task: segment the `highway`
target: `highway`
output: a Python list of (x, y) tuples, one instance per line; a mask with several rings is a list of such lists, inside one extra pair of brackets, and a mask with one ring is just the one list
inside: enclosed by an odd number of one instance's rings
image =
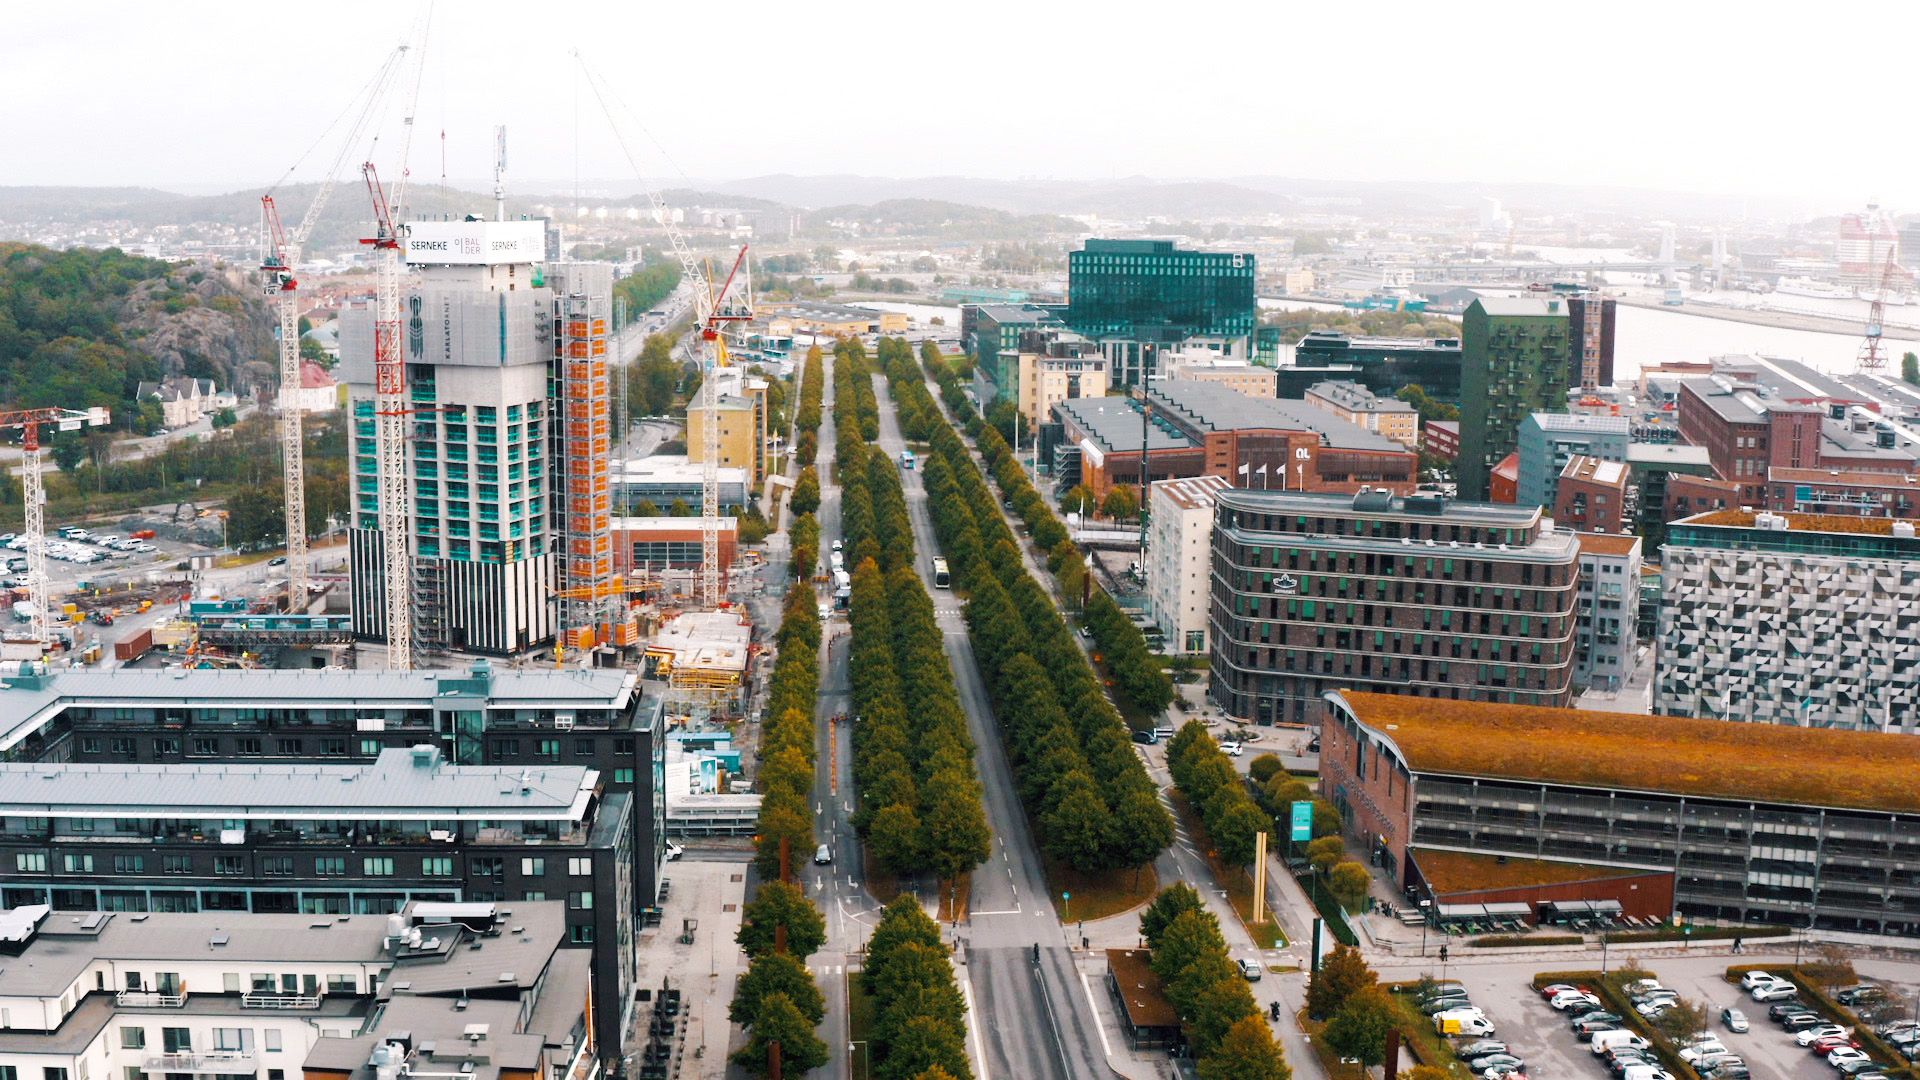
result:
[[(1110, 1075), (1100, 1029), (1092, 1011), (1087, 985), (1075, 966), (1066, 931), (1048, 898), (1040, 860), (1021, 805), (955, 595), (947, 591), (930, 591), (976, 748), (977, 770), (985, 792), (985, 810), (994, 835), (992, 858), (972, 874), (969, 921), (958, 931), (964, 990), (970, 998), (969, 1049), (982, 1080), (1105, 1080)], [(931, 525), (920, 471), (900, 473), (916, 545), (916, 567), (931, 590), (930, 559), (939, 550)], [(884, 376), (874, 377), (880, 409), (879, 448), (897, 463), (905, 444)]]

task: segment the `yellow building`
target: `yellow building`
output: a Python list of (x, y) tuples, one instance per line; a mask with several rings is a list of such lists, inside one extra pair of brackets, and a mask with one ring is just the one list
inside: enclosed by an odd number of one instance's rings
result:
[[(756, 488), (765, 481), (767, 466), (768, 383), (764, 380), (727, 370), (716, 376), (721, 380), (717, 399), (719, 466), (749, 469), (749, 485)], [(705, 464), (705, 435), (708, 412), (697, 393), (687, 410), (687, 442), (689, 463)]]
[(1413, 406), (1396, 398), (1380, 398), (1365, 387), (1353, 382), (1332, 380), (1316, 383), (1305, 391), (1304, 399), (1307, 404), (1416, 450), (1419, 446), (1419, 417)]
[(1161, 378), (1169, 380), (1215, 383), (1250, 397), (1274, 399), (1277, 393), (1276, 375), (1273, 369), (1255, 365), (1245, 360), (1224, 357), (1207, 350), (1187, 350), (1163, 361)]
[(1058, 357), (1023, 352), (1018, 355), (1018, 387), (1017, 406), (1020, 412), (1035, 423), (1046, 423), (1053, 405), (1062, 400), (1086, 397), (1104, 397), (1108, 390), (1106, 359), (1097, 353), (1074, 357)]

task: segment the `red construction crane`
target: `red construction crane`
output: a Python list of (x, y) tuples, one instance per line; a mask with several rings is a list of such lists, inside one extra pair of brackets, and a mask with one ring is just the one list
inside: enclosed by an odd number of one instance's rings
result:
[(377, 270), (374, 319), (375, 421), (379, 523), (382, 535), (385, 624), (389, 668), (408, 671), (412, 665), (412, 615), (410, 543), (411, 507), (407, 477), (405, 368), (401, 350), (400, 285), (400, 232), (373, 162), (362, 165), (374, 215), (374, 236), (360, 240), (374, 249)]
[(77, 410), (61, 408), (39, 408), (0, 412), (0, 430), (20, 430), (23, 434), (24, 461), (22, 471), (25, 511), (24, 536), (26, 540), (29, 597), (33, 608), (31, 621), (33, 637), (44, 646), (51, 644), (51, 620), (46, 569), (45, 502), (42, 472), (44, 452), (39, 436), (41, 425), (55, 425), (61, 432), (110, 423), (110, 412), (104, 408)]

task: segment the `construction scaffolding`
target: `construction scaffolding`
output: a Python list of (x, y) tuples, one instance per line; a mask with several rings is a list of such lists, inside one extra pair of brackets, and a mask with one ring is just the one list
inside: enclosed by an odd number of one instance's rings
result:
[(643, 659), (650, 676), (665, 682), (664, 708), (668, 716), (685, 715), (695, 722), (737, 715), (744, 701), (752, 653), (751, 625), (738, 611), (687, 611), (665, 621), (646, 646)]
[(563, 479), (558, 526), (562, 647), (581, 651), (604, 645), (623, 648), (637, 644), (637, 633), (626, 611), (625, 588), (614, 573), (611, 492), (613, 433), (609, 366), (610, 288), (593, 288), (570, 266), (553, 275), (556, 308), (554, 342), (559, 379), (560, 469)]

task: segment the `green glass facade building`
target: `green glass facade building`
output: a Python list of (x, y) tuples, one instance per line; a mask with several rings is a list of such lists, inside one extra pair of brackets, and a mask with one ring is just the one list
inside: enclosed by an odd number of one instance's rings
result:
[(1460, 451), (1457, 460), (1460, 497), (1486, 500), (1491, 467), (1516, 447), (1521, 420), (1535, 412), (1565, 412), (1570, 381), (1577, 382), (1576, 360), (1567, 302), (1560, 298), (1481, 298), (1469, 305), (1463, 316), (1461, 387)]
[(1074, 331), (1100, 342), (1109, 360), (1111, 383), (1137, 386), (1144, 371), (1149, 377), (1157, 371), (1159, 353), (1187, 345), (1217, 346), (1223, 353), (1247, 359), (1251, 353), (1258, 323), (1255, 288), (1256, 258), (1250, 254), (1180, 250), (1171, 241), (1089, 239), (1082, 250), (1069, 253), (1069, 287), (1065, 321)]

